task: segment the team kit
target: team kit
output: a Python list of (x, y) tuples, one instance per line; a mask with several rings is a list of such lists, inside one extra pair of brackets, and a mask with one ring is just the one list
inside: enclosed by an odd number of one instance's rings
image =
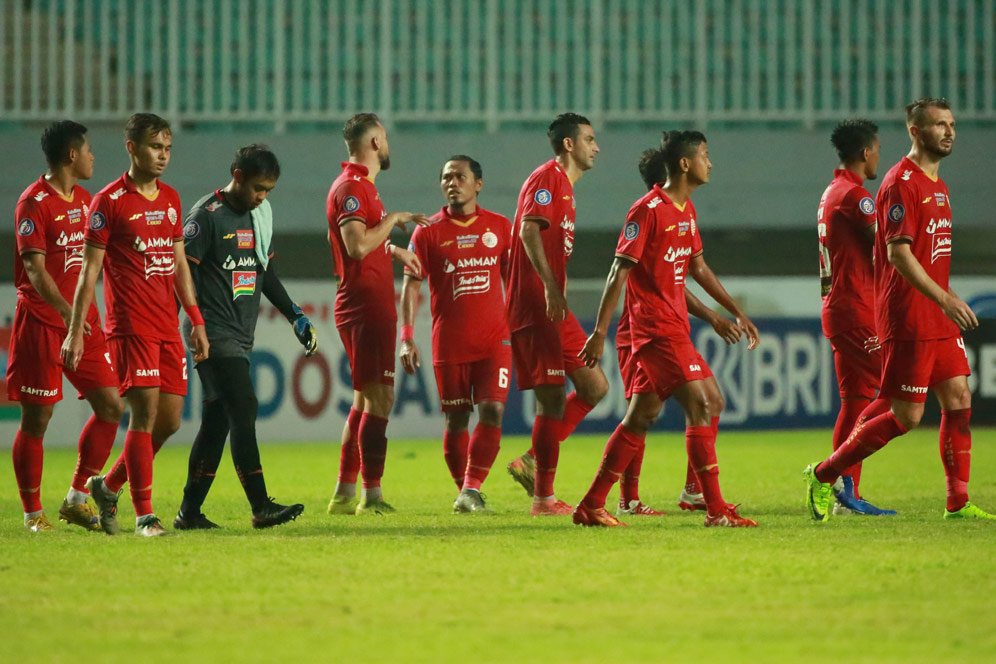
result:
[[(499, 454), (504, 406), (512, 382), (535, 395), (536, 413), (529, 447), (506, 466), (531, 499), (529, 514), (591, 527), (616, 527), (665, 514), (640, 500), (639, 481), (648, 433), (669, 398), (685, 413), (686, 479), (678, 498), (679, 509), (703, 512), (706, 527), (757, 527), (721, 492), (716, 444), (724, 401), (720, 386), (690, 338), (690, 315), (705, 320), (726, 343), (757, 347), (761, 333), (707, 264), (692, 192), (710, 181), (712, 166), (704, 133), (668, 130), (636, 163), (647, 193), (633, 203), (624, 219), (592, 331), (586, 334), (567, 302), (567, 270), (577, 232), (574, 188), (600, 152), (592, 125), (581, 115), (563, 112), (547, 128), (553, 158), (537, 167), (522, 184), (512, 221), (477, 204), (484, 184), (483, 165), (461, 153), (441, 163), (438, 181), (444, 204), (434, 215), (386, 210), (375, 181), (391, 164), (387, 130), (374, 113), (357, 113), (342, 127), (347, 156), (327, 195), (328, 240), (338, 284), (333, 315), (352, 375), (353, 401), (342, 432), (338, 477), (327, 510), (330, 515), (384, 515), (395, 511), (382, 492), (396, 367), (412, 374), (426, 358), (433, 364), (443, 417), (443, 456), (457, 490), (454, 513), (490, 512), (481, 490)], [(228, 441), (256, 529), (284, 524), (302, 515), (304, 504), (281, 504), (268, 495), (256, 435), (257, 398), (249, 375), (255, 328), (263, 296), (281, 313), (308, 356), (319, 350), (315, 328), (280, 280), (269, 193), (277, 186), (281, 166), (273, 152), (258, 143), (237, 150), (228, 184), (203, 196), (183, 217), (178, 193), (160, 179), (169, 164), (173, 137), (167, 120), (138, 112), (124, 128), (129, 170), (92, 196), (80, 183), (92, 177), (94, 157), (83, 126), (67, 119), (47, 126), (40, 141), (49, 169), (21, 194), (15, 212), (17, 298), (7, 368), (8, 398), (21, 404), (21, 421), (13, 443), (13, 463), (27, 531), (53, 531), (41, 501), (44, 435), (66, 378), (93, 410), (79, 437), (77, 464), (58, 519), (91, 531), (118, 534), (118, 498), (128, 484), (138, 536), (168, 534), (152, 505), (153, 469), (156, 452), (178, 429), (191, 368), (203, 385), (203, 416), (192, 446), (175, 530), (218, 529), (202, 510)], [(941, 403), (939, 446), (947, 487), (945, 519), (996, 519), (969, 501), (971, 395), (962, 332), (979, 326), (974, 312), (949, 287), (952, 235), (951, 199), (938, 168), (954, 147), (955, 119), (946, 99), (923, 97), (905, 108), (911, 151), (887, 172), (874, 198), (864, 183), (877, 178), (881, 146), (876, 125), (866, 120), (843, 120), (830, 136), (840, 162), (817, 207), (823, 331), (831, 344), (841, 399), (829, 457), (803, 470), (807, 514), (819, 523), (839, 514), (889, 516), (896, 512), (875, 506), (860, 493), (861, 461), (919, 424), (928, 391)], [(600, 361), (619, 306), (616, 347), (628, 410), (608, 439), (590, 486), (575, 506), (558, 499), (554, 487), (561, 446), (610, 389)], [(423, 282), (428, 282), (432, 359), (424, 357), (413, 335)], [(125, 406), (130, 413), (122, 451), (106, 470)], [(685, 288), (690, 277), (727, 313), (722, 316)], [(403, 266), (400, 335), (393, 263)], [(397, 227), (414, 229), (407, 247), (391, 242)], [(93, 295), (102, 271), (105, 309), (102, 320)], [(620, 499), (614, 510), (605, 509), (608, 494), (618, 482)]]

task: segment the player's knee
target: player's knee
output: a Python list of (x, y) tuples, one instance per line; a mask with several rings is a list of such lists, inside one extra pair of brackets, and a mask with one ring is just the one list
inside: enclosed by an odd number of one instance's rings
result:
[(967, 381), (963, 381), (958, 387), (950, 392), (945, 400), (946, 403), (942, 404), (945, 410), (961, 410), (971, 408), (971, 392), (968, 387)]
[(53, 413), (53, 409), (50, 405), (46, 407), (36, 407), (22, 408), (20, 426), (21, 431), (26, 435), (39, 438), (44, 436)]
[(445, 418), (446, 428), (448, 432), (457, 433), (464, 431), (468, 428), (470, 416), (470, 413), (465, 411), (458, 412), (446, 413)]
[(538, 388), (534, 390), (537, 402), (537, 408), (538, 414), (545, 416), (562, 417), (566, 403), (566, 398), (563, 389), (540, 389)]
[(597, 405), (605, 397), (608, 392), (608, 382), (605, 376), (600, 372), (593, 372), (591, 378), (582, 385), (577, 386), (578, 396), (591, 406)]
[(725, 409), (725, 400), (721, 393), (711, 395), (709, 402), (709, 410), (710, 418), (719, 417)]
[(99, 420), (117, 423), (122, 419), (124, 412), (124, 405), (122, 400), (115, 396), (115, 398), (103, 400), (99, 403), (94, 405), (93, 410), (95, 415)]
[(712, 402), (704, 394), (692, 397), (687, 404), (687, 408), (686, 417), (690, 425), (710, 425), (713, 414), (712, 409)]
[(901, 426), (908, 431), (915, 429), (920, 423), (924, 410), (922, 404), (910, 404), (903, 407), (899, 407), (893, 406), (892, 413)]
[(657, 418), (655, 414), (637, 410), (630, 410), (625, 416), (622, 423), (625, 428), (637, 434), (645, 434), (653, 425)]
[(504, 411), (504, 404), (498, 402), (486, 401), (479, 404), (479, 421), (485, 425), (500, 427), (502, 423), (502, 419)]

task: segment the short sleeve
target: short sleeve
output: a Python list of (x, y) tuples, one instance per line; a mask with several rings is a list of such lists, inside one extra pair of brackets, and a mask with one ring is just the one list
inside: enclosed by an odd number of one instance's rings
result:
[(550, 170), (543, 170), (530, 178), (524, 186), (523, 205), (520, 218), (537, 218), (545, 220), (546, 224), (543, 228), (549, 227), (555, 215), (556, 189), (553, 177)]
[(19, 256), (28, 253), (46, 253), (47, 249), (46, 230), (46, 219), (42, 209), (29, 198), (18, 203), (15, 212), (16, 236), (16, 245)]
[(210, 252), (214, 235), (212, 216), (202, 207), (195, 207), (184, 222), (182, 230), (186, 257), (196, 263), (203, 261)]
[(896, 182), (879, 192), (879, 199), (877, 207), (878, 232), (882, 234), (887, 244), (902, 239), (914, 240), (917, 233), (917, 221), (916, 193), (911, 186)]
[[(175, 217), (175, 218), (171, 215), (170, 221), (173, 222), (181, 218), (181, 213), (182, 209), (179, 194), (172, 190), (171, 195)], [(185, 235), (184, 224), (177, 223), (173, 223), (173, 240), (185, 240)]]
[(615, 256), (627, 259), (638, 264), (642, 258), (648, 238), (653, 234), (653, 217), (650, 210), (644, 205), (639, 205), (630, 211), (619, 237), (616, 248)]
[(691, 207), (690, 213), (691, 217), (690, 225), (692, 256), (696, 256), (703, 253), (703, 245), (700, 230), (697, 224), (697, 213), (693, 204), (689, 201), (688, 203)]
[(346, 181), (341, 184), (330, 202), (330, 208), (327, 213), (331, 224), (340, 225), (349, 220), (356, 219), (365, 221), (372, 210), (368, 209), (369, 202), (361, 182), (357, 181)]
[(854, 187), (845, 197), (841, 205), (842, 210), (846, 219), (855, 224), (858, 228), (863, 229), (876, 223), (876, 206), (874, 200), (864, 187)]
[(406, 266), (403, 272), (408, 276), (421, 280), (425, 278), (425, 266), (428, 265), (428, 249), (426, 242), (428, 233), (426, 228), (420, 226), (415, 229), (410, 240), (408, 248), (417, 256), (422, 267), (422, 273), (416, 274)]
[(110, 237), (111, 203), (108, 197), (98, 194), (92, 201), (83, 240), (88, 244), (102, 248), (107, 246)]

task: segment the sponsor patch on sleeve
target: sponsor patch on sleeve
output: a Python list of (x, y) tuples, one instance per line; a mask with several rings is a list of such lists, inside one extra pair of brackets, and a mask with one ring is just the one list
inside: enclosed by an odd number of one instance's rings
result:
[(357, 212), (360, 208), (360, 203), (358, 199), (354, 196), (347, 196), (343, 202), (343, 208), (345, 212), (350, 213)]
[(199, 235), (200, 231), (200, 227), (198, 223), (193, 220), (189, 220), (184, 226), (184, 237), (189, 240), (195, 238)]
[(624, 227), (623, 235), (625, 239), (631, 241), (637, 238), (639, 234), (640, 230), (639, 224), (634, 221), (629, 221)]
[(550, 204), (552, 200), (552, 196), (550, 191), (546, 189), (540, 189), (535, 192), (534, 196), (534, 200), (537, 204), (545, 206)]
[(101, 230), (106, 227), (107, 223), (106, 217), (101, 212), (97, 211), (90, 216), (89, 226), (91, 230)]
[(890, 206), (888, 213), (888, 217), (892, 222), (897, 223), (901, 222), (905, 216), (905, 209), (903, 205), (898, 203)]
[(859, 202), (858, 206), (862, 213), (868, 215), (872, 215), (875, 211), (875, 207), (874, 200), (870, 197), (863, 197)]
[(29, 218), (24, 218), (18, 223), (17, 231), (20, 236), (28, 236), (32, 234), (35, 230), (36, 226), (33, 220)]

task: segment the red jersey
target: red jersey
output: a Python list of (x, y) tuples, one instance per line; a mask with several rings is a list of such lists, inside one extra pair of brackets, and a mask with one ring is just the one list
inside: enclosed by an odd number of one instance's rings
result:
[(825, 336), (829, 338), (858, 327), (874, 328), (874, 279), (872, 263), (872, 243), (867, 234), (867, 228), (876, 224), (874, 200), (864, 187), (860, 177), (845, 169), (837, 169), (831, 182), (822, 196), (818, 210), (818, 228), (822, 306), (822, 325)]
[(950, 338), (960, 334), (957, 325), (945, 316), (942, 309), (918, 291), (887, 261), (887, 247), (890, 242), (908, 240), (913, 255), (931, 278), (944, 290), (948, 290), (952, 242), (952, 214), (948, 190), (942, 179), (932, 180), (913, 162), (905, 157), (885, 175), (877, 197), (878, 225), (875, 246), (875, 272), (878, 320), (877, 331), (881, 340), (925, 340)]
[(137, 190), (132, 179), (126, 173), (102, 189), (93, 199), (85, 233), (85, 243), (105, 249), (104, 270), (104, 287), (108, 337), (136, 335), (152, 340), (179, 341), (177, 303), (174, 291), (175, 264), (174, 243), (183, 240), (183, 228), (180, 222), (181, 202), (175, 189), (157, 180), (158, 194), (151, 200)]
[(545, 298), (543, 284), (536, 270), (530, 261), (519, 236), (524, 218), (540, 220), (542, 243), (547, 262), (561, 291), (566, 292), (566, 265), (573, 251), (575, 223), (575, 204), (572, 185), (566, 174), (555, 160), (550, 160), (535, 170), (524, 183), (519, 194), (511, 237), (510, 266), (508, 281), (508, 321), (512, 332), (534, 325), (547, 322)]
[(618, 242), (615, 255), (636, 263), (627, 280), (627, 305), (630, 322), (633, 354), (656, 338), (689, 338), (690, 326), (685, 295), (685, 282), (690, 259), (702, 253), (703, 249), (695, 218), (696, 214), (691, 199), (682, 207), (672, 201), (656, 184), (648, 193), (634, 203), (630, 210)]
[[(18, 303), (25, 307), (29, 315), (44, 324), (64, 330), (65, 324), (58, 312), (44, 300), (32, 285), (20, 257), (30, 253), (39, 253), (45, 256), (45, 269), (52, 277), (59, 291), (67, 302), (72, 303), (83, 259), (85, 221), (91, 202), (91, 194), (77, 184), (74, 188), (70, 200), (66, 200), (42, 176), (21, 194), (15, 210), (16, 248), (18, 256), (14, 262), (14, 276)], [(86, 319), (89, 323), (99, 325), (99, 318), (95, 304), (91, 306)]]
[(468, 363), (491, 357), (500, 343), (509, 339), (502, 288), (503, 275), (507, 274), (508, 260), (508, 247), (511, 237), (511, 222), (503, 216), (478, 207), (474, 214), (463, 218), (452, 217), (445, 206), (433, 219), (431, 226), (416, 228), (409, 247), (418, 257), (424, 270), (422, 274), (408, 274), (420, 280), (428, 276), (432, 317), (432, 351), (434, 365)]
[(615, 345), (617, 349), (630, 348), (632, 344), (631, 337), (631, 328), (630, 319), (628, 311), (629, 305), (629, 294), (627, 289), (624, 299), (623, 307), (619, 318), (617, 322), (616, 336)]
[(387, 215), (373, 182), (367, 178), (369, 171), (364, 165), (342, 161), (342, 172), (331, 185), (326, 202), (327, 217), (329, 226), (328, 235), (336, 276), (339, 281), (334, 310), (336, 325), (347, 325), (361, 320), (372, 321), (383, 321), (388, 324), (396, 324), (395, 294), (392, 261), (387, 244), (372, 251), (362, 260), (354, 260), (348, 256), (342, 237), (341, 225), (356, 220), (363, 222), (368, 228), (376, 226)]

